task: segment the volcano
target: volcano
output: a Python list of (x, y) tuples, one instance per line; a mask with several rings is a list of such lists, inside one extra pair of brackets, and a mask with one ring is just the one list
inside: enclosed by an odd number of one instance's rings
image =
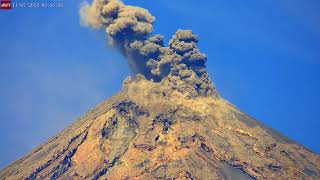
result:
[(201, 97), (193, 98), (174, 89), (167, 85), (150, 81), (142, 77), (138, 77), (134, 79), (128, 79), (124, 84), (123, 90), (117, 95), (105, 101), (76, 121), (68, 128), (37, 148), (29, 154), (17, 161), (0, 172), (0, 179), (320, 179), (320, 156), (314, 153), (245, 114), (221, 97)]
[(179, 30), (174, 34), (167, 47), (164, 46), (164, 37), (160, 35), (152, 35), (154, 18), (147, 10), (139, 7), (129, 6), (118, 0), (94, 0), (92, 4), (84, 3), (80, 11), (83, 22), (88, 26), (97, 29), (104, 29), (107, 34), (109, 45), (126, 57), (134, 75), (124, 81), (122, 91), (97, 106), (60, 133), (35, 149), (27, 155), (0, 171), (0, 179), (95, 179), (108, 179), (112, 180), (129, 179), (206, 179), (246, 180), (261, 179), (320, 179), (320, 155), (312, 152), (301, 145), (275, 131), (242, 112), (236, 107), (221, 97), (212, 82), (206, 69), (207, 56), (199, 50), (197, 45), (199, 38), (190, 30)]

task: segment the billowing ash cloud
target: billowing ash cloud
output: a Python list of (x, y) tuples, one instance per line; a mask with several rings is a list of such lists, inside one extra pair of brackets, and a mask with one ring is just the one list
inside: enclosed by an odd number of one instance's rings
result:
[(83, 3), (80, 12), (82, 23), (93, 28), (99, 29), (104, 28), (108, 36), (109, 43), (127, 57), (130, 66), (134, 73), (144, 75), (147, 79), (168, 84), (172, 87), (180, 91), (187, 92), (192, 96), (204, 95), (205, 96), (218, 96), (218, 95), (209, 78), (206, 68), (206, 55), (200, 52), (197, 46), (199, 38), (190, 30), (177, 30), (176, 34), (171, 39), (168, 47), (164, 47), (164, 37), (160, 35), (151, 36), (153, 32), (153, 23), (156, 19), (147, 10), (139, 7), (126, 5), (119, 0), (94, 0), (92, 4)]

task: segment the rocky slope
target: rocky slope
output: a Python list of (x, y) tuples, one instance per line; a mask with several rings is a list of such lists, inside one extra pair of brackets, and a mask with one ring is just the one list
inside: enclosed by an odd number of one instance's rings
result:
[(0, 179), (156, 179), (277, 179), (320, 179), (320, 156), (265, 126), (242, 112), (219, 96), (206, 96), (192, 97), (187, 93), (183, 93), (163, 83), (156, 83), (139, 77), (135, 79), (126, 81), (122, 92), (99, 105), (82, 117), (69, 127), (29, 154), (1, 171)]

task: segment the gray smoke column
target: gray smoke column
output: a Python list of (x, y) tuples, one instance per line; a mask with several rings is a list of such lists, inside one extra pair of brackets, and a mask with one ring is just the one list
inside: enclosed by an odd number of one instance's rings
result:
[(155, 18), (150, 14), (148, 10), (135, 6), (125, 5), (121, 0), (94, 0), (91, 4), (84, 2), (81, 7), (80, 11), (81, 21), (83, 24), (96, 29), (105, 29), (107, 34), (109, 44), (116, 48), (126, 57), (131, 68), (135, 74), (142, 74), (148, 79), (157, 82), (161, 82), (169, 85), (173, 88), (185, 93), (189, 93), (191, 97), (202, 96), (219, 96), (210, 80), (206, 68), (206, 62), (207, 58), (205, 54), (201, 53), (197, 46), (199, 39), (191, 30), (177, 30), (176, 34), (171, 39), (168, 47), (164, 47), (164, 37), (160, 35), (151, 36), (153, 32), (153, 25)]
[(84, 2), (80, 10), (80, 13), (83, 24), (87, 25), (91, 27), (99, 29), (102, 28), (106, 29), (109, 39), (109, 43), (113, 46), (117, 48), (128, 58), (130, 66), (135, 73), (147, 74), (146, 64), (146, 60), (142, 59), (139, 55), (131, 51), (130, 45), (133, 41), (138, 40), (143, 40), (147, 38), (153, 31), (153, 27), (152, 23), (154, 22), (155, 18), (145, 9), (133, 6), (127, 6), (122, 2), (118, 0), (94, 0), (90, 6), (87, 2)]

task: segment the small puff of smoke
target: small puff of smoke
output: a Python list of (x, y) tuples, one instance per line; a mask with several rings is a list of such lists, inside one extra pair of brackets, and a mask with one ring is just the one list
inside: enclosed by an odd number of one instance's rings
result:
[(101, 15), (102, 8), (103, 4), (103, 1), (99, 0), (95, 0), (94, 3), (93, 2), (91, 6), (87, 1), (84, 1), (80, 6), (80, 16), (81, 24), (84, 25), (92, 27), (98, 29), (98, 28), (102, 28), (103, 24), (103, 19)]

